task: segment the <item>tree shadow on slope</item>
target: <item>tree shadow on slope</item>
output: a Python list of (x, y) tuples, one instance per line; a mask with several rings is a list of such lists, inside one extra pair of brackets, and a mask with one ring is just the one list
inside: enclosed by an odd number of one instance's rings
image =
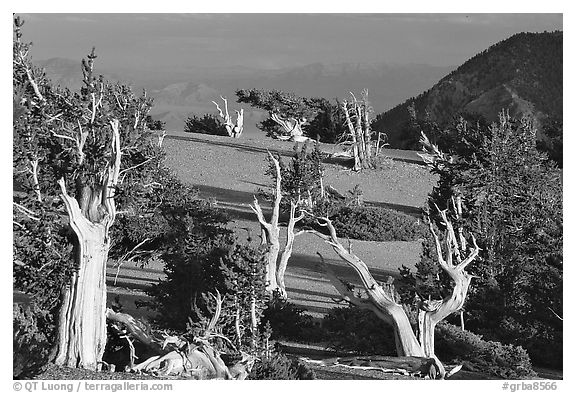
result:
[[(256, 221), (256, 217), (249, 207), (253, 202), (256, 191), (252, 192), (234, 190), (213, 186), (193, 184), (193, 187), (199, 190), (199, 193), (202, 198), (212, 198), (217, 202), (218, 206), (225, 210), (229, 213), (229, 217), (233, 219), (239, 219), (252, 221)], [(418, 207), (393, 203), (377, 201), (365, 201), (365, 205), (373, 207), (381, 207), (405, 213), (416, 217), (420, 217), (422, 213), (422, 209)], [(271, 208), (267, 202), (262, 202), (261, 205), (265, 214), (270, 214)], [(258, 185), (258, 183), (252, 183)]]

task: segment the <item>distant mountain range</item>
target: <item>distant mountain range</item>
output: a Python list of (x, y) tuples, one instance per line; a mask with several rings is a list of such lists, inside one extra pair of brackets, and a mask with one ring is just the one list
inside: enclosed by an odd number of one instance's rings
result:
[(448, 123), (456, 116), (463, 113), (479, 114), (490, 122), (497, 120), (498, 114), (502, 109), (508, 110), (513, 117), (519, 118), (527, 114), (534, 118), (539, 131), (538, 135), (541, 139), (545, 139), (541, 132), (541, 123), (547, 119), (562, 119), (563, 91), (563, 75), (562, 71), (563, 55), (562, 49), (563, 39), (562, 32), (546, 32), (544, 33), (520, 33), (496, 44), (478, 54), (444, 77), (430, 89), (419, 95), (410, 99), (379, 116), (373, 128), (387, 132), (391, 147), (400, 148), (409, 148), (405, 132), (409, 117), (408, 106), (414, 105), (418, 118), (427, 118), (441, 125)]
[[(165, 121), (168, 129), (183, 131), (185, 119), (192, 114), (216, 113), (212, 100), (219, 100), (220, 94), (228, 98), (230, 109), (237, 108), (235, 90), (245, 88), (275, 89), (292, 92), (298, 95), (308, 97), (342, 98), (348, 96), (350, 91), (358, 93), (366, 87), (369, 91), (369, 97), (376, 114), (383, 112), (412, 96), (430, 87), (440, 78), (454, 68), (411, 64), (405, 65), (348, 63), (340, 64), (316, 64), (272, 70), (262, 70), (238, 66), (205, 68), (178, 66), (167, 69), (99, 69), (96, 61), (95, 71), (111, 80), (117, 80), (131, 84), (136, 91), (145, 88), (150, 96), (154, 98), (154, 107), (151, 113), (155, 119)], [(79, 88), (82, 83), (80, 60), (74, 61), (69, 59), (56, 58), (38, 62), (46, 70), (48, 77), (58, 84), (72, 88)], [(261, 133), (255, 130), (255, 123), (262, 120), (266, 114), (249, 107), (245, 107), (246, 133)]]
[[(193, 114), (216, 113), (212, 100), (219, 100), (220, 95), (228, 97), (230, 110), (239, 108), (234, 92), (238, 89), (258, 88), (282, 90), (306, 97), (344, 98), (352, 91), (358, 93), (366, 87), (369, 91), (369, 97), (375, 113), (379, 114), (373, 128), (388, 133), (391, 148), (407, 148), (405, 130), (409, 117), (408, 106), (414, 105), (418, 117), (426, 117), (444, 126), (460, 113), (473, 113), (481, 115), (489, 121), (495, 121), (501, 109), (507, 109), (512, 116), (532, 115), (538, 127), (546, 119), (562, 119), (562, 85), (563, 39), (562, 32), (542, 33), (520, 33), (496, 44), (473, 57), (458, 68), (411, 64), (403, 65), (354, 63), (334, 64), (315, 64), (271, 70), (265, 70), (239, 66), (192, 67), (186, 66), (174, 66), (170, 68), (114, 69), (100, 69), (96, 62), (96, 71), (111, 80), (117, 80), (131, 84), (136, 91), (145, 88), (155, 102), (151, 113), (155, 119), (165, 121), (169, 130), (182, 131), (186, 117)], [(56, 58), (37, 63), (46, 69), (48, 77), (58, 84), (78, 89), (82, 83), (80, 61)], [(267, 114), (245, 106), (245, 133), (253, 135), (263, 135), (254, 125)]]

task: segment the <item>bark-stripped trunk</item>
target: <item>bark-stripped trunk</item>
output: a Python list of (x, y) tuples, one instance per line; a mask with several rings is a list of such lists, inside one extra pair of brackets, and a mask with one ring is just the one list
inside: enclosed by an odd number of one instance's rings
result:
[(272, 293), (278, 289), (278, 285), (276, 279), (276, 271), (277, 261), (280, 250), (280, 244), (279, 240), (280, 230), (279, 225), (280, 205), (282, 197), (281, 190), (281, 174), (279, 161), (268, 151), (268, 155), (274, 164), (276, 169), (276, 184), (271, 218), (269, 223), (266, 220), (262, 210), (256, 197), (254, 195), (254, 203), (250, 207), (256, 215), (261, 227), (262, 237), (262, 244), (266, 244), (268, 248), (266, 256), (266, 267), (265, 271), (266, 291)]
[(251, 292), (250, 307), (250, 320), (251, 342), (251, 346), (252, 350), (255, 350), (257, 346), (257, 340), (256, 342), (257, 337), (259, 320), (258, 321), (256, 306), (256, 298), (253, 287)]
[(90, 186), (79, 184), (78, 200), (67, 193), (64, 178), (58, 181), (61, 191), (61, 197), (64, 202), (69, 218), (70, 225), (77, 238), (76, 253), (78, 260), (78, 271), (74, 273), (70, 285), (64, 290), (63, 301), (59, 317), (56, 364), (61, 365), (96, 370), (102, 358), (106, 343), (106, 265), (110, 243), (109, 233), (110, 227), (114, 221), (116, 210), (114, 199), (115, 188), (118, 180), (121, 159), (119, 125), (115, 119), (111, 123), (112, 135), (112, 157), (101, 185)]
[(102, 358), (106, 342), (106, 327), (105, 318), (106, 296), (105, 273), (109, 243), (105, 234), (105, 227), (98, 224), (94, 225), (87, 220), (81, 220), (73, 225), (78, 239), (78, 251), (80, 262), (78, 271), (74, 273), (71, 285), (65, 289), (64, 300), (59, 318), (60, 332), (56, 364), (95, 370)]
[(304, 215), (295, 216), (297, 207), (300, 203), (300, 200), (296, 201), (292, 201), (291, 203), (289, 221), (287, 227), (287, 238), (285, 246), (282, 252), (276, 273), (276, 280), (280, 296), (284, 299), (287, 299), (287, 295), (284, 277), (288, 262), (292, 254), (295, 237), (301, 232), (295, 234), (295, 227), (296, 223), (303, 219)]
[[(451, 295), (442, 300), (428, 301), (421, 301), (418, 317), (418, 334), (416, 335), (402, 306), (395, 301), (392, 292), (387, 290), (375, 280), (369, 271), (367, 265), (350, 250), (346, 250), (338, 240), (335, 229), (329, 219), (320, 218), (319, 223), (329, 229), (329, 236), (315, 231), (316, 235), (324, 239), (345, 262), (356, 271), (368, 295), (368, 299), (358, 298), (352, 290), (342, 283), (320, 255), (325, 270), (331, 282), (345, 300), (361, 308), (372, 310), (381, 319), (394, 328), (397, 356), (414, 356), (431, 358), (435, 360), (437, 375), (442, 379), (446, 374), (444, 367), (434, 354), (434, 331), (436, 324), (451, 314), (461, 309), (464, 303), (471, 280), (471, 276), (463, 269), (478, 255), (479, 249), (472, 235), (473, 248), (464, 260), (461, 255), (465, 250), (465, 245), (458, 243), (454, 230), (446, 215), (446, 211), (438, 211), (446, 229), (446, 259), (444, 259), (442, 247), (431, 222), (430, 230), (436, 242), (438, 261), (441, 267), (451, 278), (455, 284)], [(457, 263), (452, 263), (455, 258)]]
[(361, 163), (360, 161), (358, 145), (356, 132), (353, 125), (349, 114), (347, 105), (347, 101), (343, 101), (343, 107), (346, 120), (346, 124), (347, 124), (352, 145), (352, 156), (354, 160), (353, 171), (357, 171), (361, 169)]
[(267, 153), (274, 164), (276, 172), (276, 183), (272, 213), (270, 222), (266, 221), (262, 210), (256, 197), (254, 197), (254, 203), (250, 206), (256, 215), (261, 227), (262, 244), (268, 246), (268, 250), (266, 256), (266, 290), (270, 293), (277, 292), (282, 298), (287, 299), (284, 277), (288, 262), (291, 256), (295, 236), (303, 232), (294, 233), (296, 223), (303, 219), (304, 214), (296, 215), (296, 209), (300, 206), (301, 200), (299, 197), (297, 201), (291, 201), (290, 215), (287, 227), (287, 241), (278, 262), (278, 257), (280, 253), (280, 228), (279, 224), (280, 206), (282, 198), (281, 187), (281, 171), (279, 161), (269, 152)]
[(354, 99), (354, 108), (356, 115), (355, 133), (356, 133), (358, 141), (358, 152), (360, 160), (363, 164), (367, 160), (366, 153), (366, 145), (365, 136), (362, 128), (363, 116), (361, 104), (357, 102), (355, 97), (353, 95)]
[[(286, 135), (284, 136), (279, 136), (278, 139), (285, 140), (304, 141), (303, 137), (304, 135), (302, 128), (302, 126), (306, 123), (306, 119), (297, 119), (292, 117), (288, 118), (281, 117), (280, 115), (273, 113), (270, 116), (272, 120), (282, 127)], [(307, 140), (308, 138), (304, 138)]]
[(324, 224), (329, 229), (330, 235), (313, 232), (318, 236), (324, 239), (347, 264), (354, 269), (367, 292), (369, 299), (358, 298), (349, 287), (343, 284), (332, 270), (327, 263), (323, 263), (323, 267), (331, 282), (345, 300), (360, 308), (372, 310), (380, 318), (394, 328), (397, 356), (423, 356), (424, 354), (413, 331), (409, 320), (401, 305), (397, 304), (393, 298), (392, 294), (387, 292), (372, 276), (366, 264), (355, 255), (348, 250), (338, 241), (335, 230), (330, 220), (323, 218)]
[(369, 112), (367, 108), (364, 108), (363, 114), (363, 118), (364, 130), (363, 128), (364, 133), (364, 137), (366, 153), (365, 153), (369, 160), (373, 160), (372, 141), (372, 131), (370, 125)]
[(280, 252), (279, 231), (279, 227), (272, 228), (267, 234), (268, 250), (266, 256), (265, 278), (266, 282), (266, 291), (271, 293), (278, 289), (278, 285), (276, 277), (277, 263), (278, 257)]
[(342, 106), (344, 112), (346, 124), (348, 128), (350, 142), (352, 145), (352, 156), (354, 160), (353, 170), (358, 171), (364, 169), (373, 167), (373, 156), (370, 125), (369, 114), (369, 105), (367, 99), (367, 89), (362, 94), (362, 99), (360, 103), (352, 93), (353, 102), (343, 101)]

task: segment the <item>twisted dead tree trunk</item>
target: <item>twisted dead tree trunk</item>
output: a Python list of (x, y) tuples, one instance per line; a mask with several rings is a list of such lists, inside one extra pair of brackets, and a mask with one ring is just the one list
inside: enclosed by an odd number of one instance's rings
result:
[(318, 223), (328, 229), (328, 235), (312, 231), (319, 237), (328, 243), (340, 257), (357, 273), (368, 296), (368, 299), (357, 297), (352, 290), (342, 283), (321, 257), (323, 265), (331, 282), (341, 295), (343, 299), (356, 306), (373, 311), (382, 320), (393, 327), (395, 336), (396, 347), (398, 356), (411, 356), (431, 358), (435, 360), (437, 378), (444, 378), (446, 374), (445, 368), (435, 355), (434, 350), (434, 329), (436, 324), (451, 314), (461, 309), (464, 303), (470, 283), (472, 277), (464, 270), (478, 255), (479, 249), (472, 235), (473, 248), (469, 252), (467, 257), (463, 258), (466, 246), (465, 242), (458, 242), (452, 225), (447, 216), (445, 211), (439, 211), (442, 222), (446, 229), (444, 247), (430, 222), (430, 230), (435, 240), (438, 257), (438, 262), (443, 270), (447, 273), (454, 283), (451, 295), (441, 300), (422, 300), (419, 305), (417, 335), (413, 330), (408, 317), (403, 308), (394, 298), (393, 288), (385, 288), (373, 278), (366, 264), (349, 249), (345, 249), (337, 238), (336, 231), (330, 220), (326, 218), (319, 218)]
[(215, 101), (211, 101), (215, 104), (221, 118), (223, 118), (226, 129), (229, 136), (234, 138), (238, 138), (241, 136), (243, 129), (243, 121), (244, 111), (242, 107), (240, 110), (241, 111), (235, 110), (236, 114), (236, 123), (234, 123), (230, 115), (228, 110), (227, 99), (222, 96), (219, 97), (224, 101), (225, 115), (219, 106)]
[(352, 157), (354, 161), (353, 169), (356, 171), (369, 168), (373, 168), (374, 164), (373, 162), (374, 156), (372, 146), (372, 132), (370, 126), (369, 114), (371, 109), (367, 99), (368, 92), (365, 89), (362, 93), (362, 98), (359, 102), (355, 95), (351, 92), (352, 101), (343, 100), (342, 105), (345, 117), (346, 124), (349, 132), (348, 137), (352, 147)]
[(266, 266), (266, 290), (270, 293), (276, 292), (282, 298), (286, 299), (287, 297), (284, 278), (287, 265), (292, 253), (295, 237), (304, 232), (295, 232), (295, 225), (305, 217), (303, 211), (296, 215), (297, 210), (301, 203), (300, 197), (295, 201), (290, 201), (290, 211), (286, 231), (286, 242), (278, 263), (278, 259), (280, 252), (280, 227), (279, 222), (281, 202), (283, 198), (281, 186), (282, 178), (280, 165), (278, 160), (268, 151), (268, 155), (274, 165), (276, 176), (272, 214), (270, 221), (266, 221), (264, 214), (256, 196), (254, 196), (254, 202), (250, 207), (256, 215), (261, 227), (261, 244), (269, 247), (266, 256), (267, 261)]
[(311, 138), (304, 137), (302, 126), (307, 122), (307, 118), (296, 118), (292, 117), (286, 118), (276, 113), (271, 113), (270, 118), (279, 125), (281, 126), (287, 135), (283, 136), (278, 136), (278, 139), (285, 140), (289, 140), (298, 142), (302, 142)]
[[(466, 251), (467, 243), (461, 231), (457, 237), (451, 222), (447, 216), (447, 212), (438, 209), (445, 231), (445, 237), (444, 248), (434, 229), (433, 223), (429, 221), (429, 228), (435, 242), (438, 262), (441, 268), (450, 277), (454, 284), (451, 295), (441, 300), (422, 300), (419, 305), (418, 324), (419, 340), (427, 357), (434, 357), (434, 330), (437, 323), (443, 320), (451, 314), (462, 310), (472, 278), (473, 277), (464, 270), (477, 256), (480, 250), (473, 235), (471, 237), (473, 247), (465, 258), (463, 256)], [(456, 213), (461, 212), (459, 208)]]
[(61, 197), (64, 202), (69, 218), (70, 226), (77, 237), (77, 255), (79, 262), (78, 270), (73, 274), (71, 284), (64, 290), (61, 309), (59, 317), (56, 364), (61, 365), (96, 370), (104, 352), (106, 340), (106, 319), (105, 315), (106, 295), (105, 273), (110, 243), (109, 231), (116, 215), (116, 209), (114, 197), (120, 171), (121, 157), (119, 124), (118, 120), (112, 120), (109, 125), (112, 135), (111, 158), (106, 172), (102, 174), (101, 182), (80, 184), (81, 190), (77, 199), (68, 194), (64, 179), (58, 181), (61, 191)]
[(276, 274), (276, 278), (279, 294), (283, 299), (287, 299), (287, 295), (284, 278), (288, 262), (292, 254), (294, 241), (297, 236), (305, 232), (302, 231), (295, 232), (295, 225), (304, 218), (304, 213), (302, 212), (296, 217), (296, 211), (300, 203), (300, 198), (296, 201), (291, 201), (289, 219), (286, 230), (286, 243), (281, 255)]

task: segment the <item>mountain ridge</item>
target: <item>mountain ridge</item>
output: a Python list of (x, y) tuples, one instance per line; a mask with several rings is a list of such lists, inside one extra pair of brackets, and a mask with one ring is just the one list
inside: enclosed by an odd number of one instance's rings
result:
[(542, 123), (549, 119), (562, 118), (562, 31), (539, 33), (519, 33), (495, 44), (474, 56), (441, 79), (433, 87), (378, 116), (373, 128), (387, 132), (392, 147), (401, 148), (411, 148), (405, 133), (409, 117), (408, 107), (413, 105), (419, 119), (427, 119), (436, 122), (443, 127), (455, 117), (463, 113), (480, 115), (490, 122), (495, 121), (501, 109), (508, 110), (513, 117), (531, 116), (534, 120), (539, 139), (547, 138), (542, 133)]

